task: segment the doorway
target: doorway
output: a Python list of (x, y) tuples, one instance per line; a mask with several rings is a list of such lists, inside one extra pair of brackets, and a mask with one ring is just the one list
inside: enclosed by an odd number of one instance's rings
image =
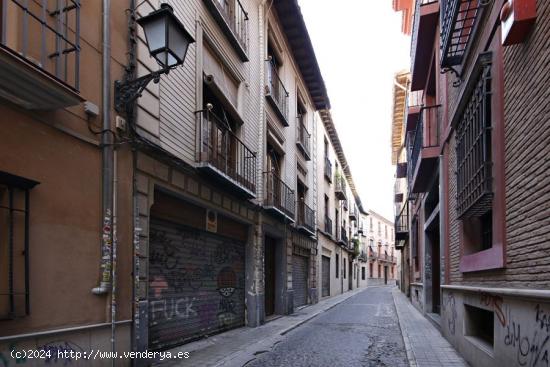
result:
[(384, 266), (384, 284), (387, 285), (388, 283), (388, 267), (386, 266)]
[(348, 283), (349, 289), (350, 290), (354, 289), (353, 288), (353, 267), (352, 262), (353, 261), (349, 260), (348, 265), (348, 279), (349, 285)]
[(441, 289), (440, 278), (440, 256), (439, 235), (439, 231), (437, 230), (426, 232), (426, 234), (430, 245), (431, 253), (431, 292), (432, 312), (440, 315), (440, 309), (441, 305), (440, 296)]
[(275, 298), (276, 276), (276, 246), (277, 244), (275, 239), (269, 236), (265, 236), (265, 254), (264, 261), (265, 283), (265, 313), (266, 317), (273, 315), (275, 312)]

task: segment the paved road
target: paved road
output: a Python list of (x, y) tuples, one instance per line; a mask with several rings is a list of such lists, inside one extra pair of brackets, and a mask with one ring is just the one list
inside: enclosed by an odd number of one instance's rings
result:
[(289, 366), (300, 367), (327, 366), (331, 367), (346, 366), (389, 366), (393, 367), (408, 366), (404, 346), (390, 287), (372, 287), (352, 297), (287, 334), (285, 339), (274, 347), (272, 351), (259, 354), (258, 358), (248, 363), (245, 367)]

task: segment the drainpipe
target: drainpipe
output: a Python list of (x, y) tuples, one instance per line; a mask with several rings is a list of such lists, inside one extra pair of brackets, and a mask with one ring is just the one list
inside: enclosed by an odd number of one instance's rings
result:
[[(117, 258), (117, 185), (118, 187), (117, 155), (116, 148), (113, 153), (113, 205), (112, 238), (113, 238), (112, 245), (112, 267), (111, 275), (112, 281), (111, 304), (111, 344), (113, 355), (115, 351), (115, 340), (116, 318), (116, 287), (117, 283), (116, 280)], [(111, 360), (113, 367), (115, 366), (115, 360), (113, 357)]]
[(110, 56), (111, 58), (110, 41), (110, 0), (103, 0), (102, 9), (102, 121), (102, 134), (101, 138), (102, 154), (102, 204), (103, 222), (101, 244), (100, 281), (99, 286), (92, 289), (92, 293), (98, 295), (107, 294), (111, 287), (112, 247), (112, 228), (113, 186), (113, 137), (111, 133), (111, 123), (110, 119), (111, 99)]

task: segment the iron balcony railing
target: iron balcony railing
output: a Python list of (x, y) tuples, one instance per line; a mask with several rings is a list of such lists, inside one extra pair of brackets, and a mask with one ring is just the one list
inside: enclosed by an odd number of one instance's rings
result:
[(302, 198), (298, 202), (298, 208), (297, 223), (298, 227), (302, 227), (307, 230), (313, 233), (315, 230), (315, 211), (308, 206)]
[(216, 6), (233, 32), (239, 43), (246, 53), (248, 51), (248, 15), (244, 8), (239, 0), (211, 0)]
[(439, 146), (438, 115), (438, 106), (432, 106), (428, 107), (423, 107), (419, 116), (419, 120), (415, 131), (408, 135), (410, 147), (409, 153), (410, 157), (406, 160), (410, 163), (408, 165), (409, 177), (409, 187), (411, 187), (412, 177), (422, 149)]
[(288, 121), (288, 104), (289, 94), (286, 89), (279, 76), (277, 70), (277, 66), (272, 63), (271, 61), (267, 61), (268, 69), (268, 92), (273, 101), (279, 110), (284, 119)]
[(265, 193), (264, 198), (264, 206), (269, 207), (274, 207), (289, 217), (293, 219), (295, 212), (295, 192), (273, 172), (264, 172)]
[(75, 90), (79, 90), (80, 86), (79, 79), (80, 51), (80, 0), (55, 1), (56, 6), (48, 6), (48, 0), (35, 1), (23, 0), (5, 0), (0, 2), (0, 41), (3, 46), (8, 48), (53, 77)]
[(343, 207), (343, 208), (346, 212), (347, 210), (348, 212), (349, 206), (348, 200), (344, 200), (342, 201)]
[(220, 118), (210, 111), (206, 110), (198, 112), (199, 124), (200, 131), (198, 159), (199, 163), (207, 163), (242, 187), (255, 194), (256, 189), (256, 154), (243, 143), (234, 133), (229, 130)]
[(347, 245), (348, 245), (348, 238), (346, 228), (342, 226), (340, 232), (340, 240)]
[(332, 163), (331, 163), (329, 158), (325, 156), (324, 165), (324, 173), (326, 178), (331, 182), (332, 182)]
[(480, 8), (481, 0), (442, 0), (440, 12), (441, 30), (440, 43), (441, 41), (441, 67), (450, 67), (461, 64), (467, 49), (475, 24)]
[(408, 202), (405, 202), (399, 214), (396, 216), (395, 221), (395, 232), (397, 237), (400, 238), (400, 234), (404, 233), (408, 233)]
[(344, 177), (340, 175), (342, 174), (337, 173), (334, 180), (335, 182), (335, 193), (338, 199), (342, 200), (346, 200), (346, 185)]
[(367, 253), (363, 250), (361, 250), (361, 251), (358, 258), (359, 258), (359, 260), (366, 262), (368, 260)]
[(297, 125), (297, 143), (298, 145), (302, 150), (307, 159), (308, 158), (309, 158), (311, 153), (310, 149), (310, 145), (311, 135), (306, 128), (303, 122), (301, 120)]
[(324, 221), (324, 229), (327, 234), (332, 235), (333, 223), (329, 216), (325, 216)]

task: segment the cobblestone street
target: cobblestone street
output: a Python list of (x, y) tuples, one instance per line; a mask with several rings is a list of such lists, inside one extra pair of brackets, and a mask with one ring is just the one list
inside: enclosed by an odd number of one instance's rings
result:
[(255, 367), (266, 366), (404, 366), (408, 365), (403, 341), (391, 292), (392, 287), (372, 287), (346, 300), (302, 326), (289, 333), (285, 339), (276, 345), (272, 351), (261, 354), (257, 359), (246, 365)]

